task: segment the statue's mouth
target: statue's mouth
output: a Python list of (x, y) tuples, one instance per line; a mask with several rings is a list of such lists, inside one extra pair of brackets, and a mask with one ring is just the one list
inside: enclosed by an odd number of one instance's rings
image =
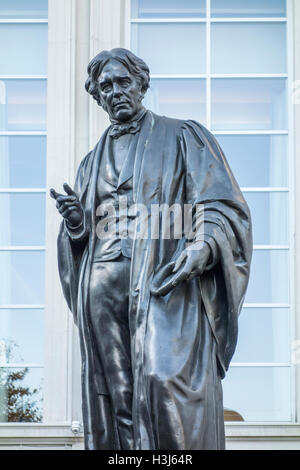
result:
[(117, 108), (127, 106), (128, 104), (128, 102), (126, 101), (122, 102), (119, 102), (113, 105), (113, 108)]

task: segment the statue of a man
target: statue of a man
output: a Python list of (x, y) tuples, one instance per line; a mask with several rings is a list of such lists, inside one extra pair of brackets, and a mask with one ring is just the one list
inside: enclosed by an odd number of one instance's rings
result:
[[(126, 49), (119, 48), (99, 53), (89, 64), (86, 89), (108, 114), (111, 124), (92, 151), (84, 158), (79, 167), (74, 189), (65, 183), (66, 196), (50, 190), (63, 219), (58, 239), (59, 272), (65, 296), (79, 330), (82, 360), (82, 395), (85, 449), (121, 449), (125, 450), (168, 449), (174, 450), (223, 449), (225, 444), (221, 380), (229, 366), (237, 342), (237, 321), (247, 286), (252, 249), (251, 222), (248, 208), (219, 145), (210, 132), (199, 123), (159, 116), (143, 107), (142, 100), (149, 86), (149, 69), (145, 62)], [(188, 233), (183, 229), (182, 214), (190, 217), (191, 223)]]

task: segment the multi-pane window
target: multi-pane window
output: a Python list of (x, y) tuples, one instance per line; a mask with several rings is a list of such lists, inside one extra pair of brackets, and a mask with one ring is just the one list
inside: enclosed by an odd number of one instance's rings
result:
[(289, 172), (289, 134), (288, 91), (289, 86), (287, 43), (287, 0), (131, 0), (131, 49), (145, 60), (151, 71), (151, 87), (145, 99), (145, 105), (157, 113), (177, 118), (194, 119), (206, 125), (216, 136), (242, 189), (252, 214), (254, 235), (254, 251), (250, 283), (241, 316), (238, 346), (229, 371), (224, 382), (224, 406), (239, 413), (245, 421), (290, 421), (294, 418), (291, 400), (292, 388), (292, 368), (290, 360), (291, 338), (291, 299), (290, 288), (292, 284), (290, 263), (292, 259), (290, 255), (292, 235), (290, 211)]
[(47, 0), (0, 0), (0, 210), (1, 218), (0, 241), (0, 422), (40, 421), (42, 417), (42, 399), (44, 332), (44, 268), (45, 222), (46, 154), (46, 105), (48, 32), (47, 17), (48, 9)]

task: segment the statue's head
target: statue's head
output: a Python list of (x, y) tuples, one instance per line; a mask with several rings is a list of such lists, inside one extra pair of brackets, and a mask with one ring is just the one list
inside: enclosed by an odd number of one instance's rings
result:
[(136, 56), (129, 50), (121, 48), (116, 48), (109, 51), (103, 51), (91, 60), (87, 69), (89, 76), (85, 84), (86, 89), (103, 109), (108, 112), (111, 120), (125, 122), (132, 119), (142, 107), (142, 100), (149, 86), (150, 79), (148, 67), (144, 61)]

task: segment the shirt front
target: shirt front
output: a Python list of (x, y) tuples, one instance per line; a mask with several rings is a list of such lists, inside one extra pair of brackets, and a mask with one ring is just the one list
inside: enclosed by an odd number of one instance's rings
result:
[(132, 244), (132, 240), (128, 234), (128, 224), (135, 218), (132, 216), (127, 218), (127, 210), (133, 203), (133, 196), (132, 192), (133, 186), (133, 170), (137, 143), (139, 133), (122, 135), (116, 139), (109, 136), (107, 136), (100, 165), (97, 183), (96, 226), (97, 237), (95, 246), (94, 257), (94, 261), (106, 261), (115, 259), (121, 254), (126, 257), (131, 258)]

